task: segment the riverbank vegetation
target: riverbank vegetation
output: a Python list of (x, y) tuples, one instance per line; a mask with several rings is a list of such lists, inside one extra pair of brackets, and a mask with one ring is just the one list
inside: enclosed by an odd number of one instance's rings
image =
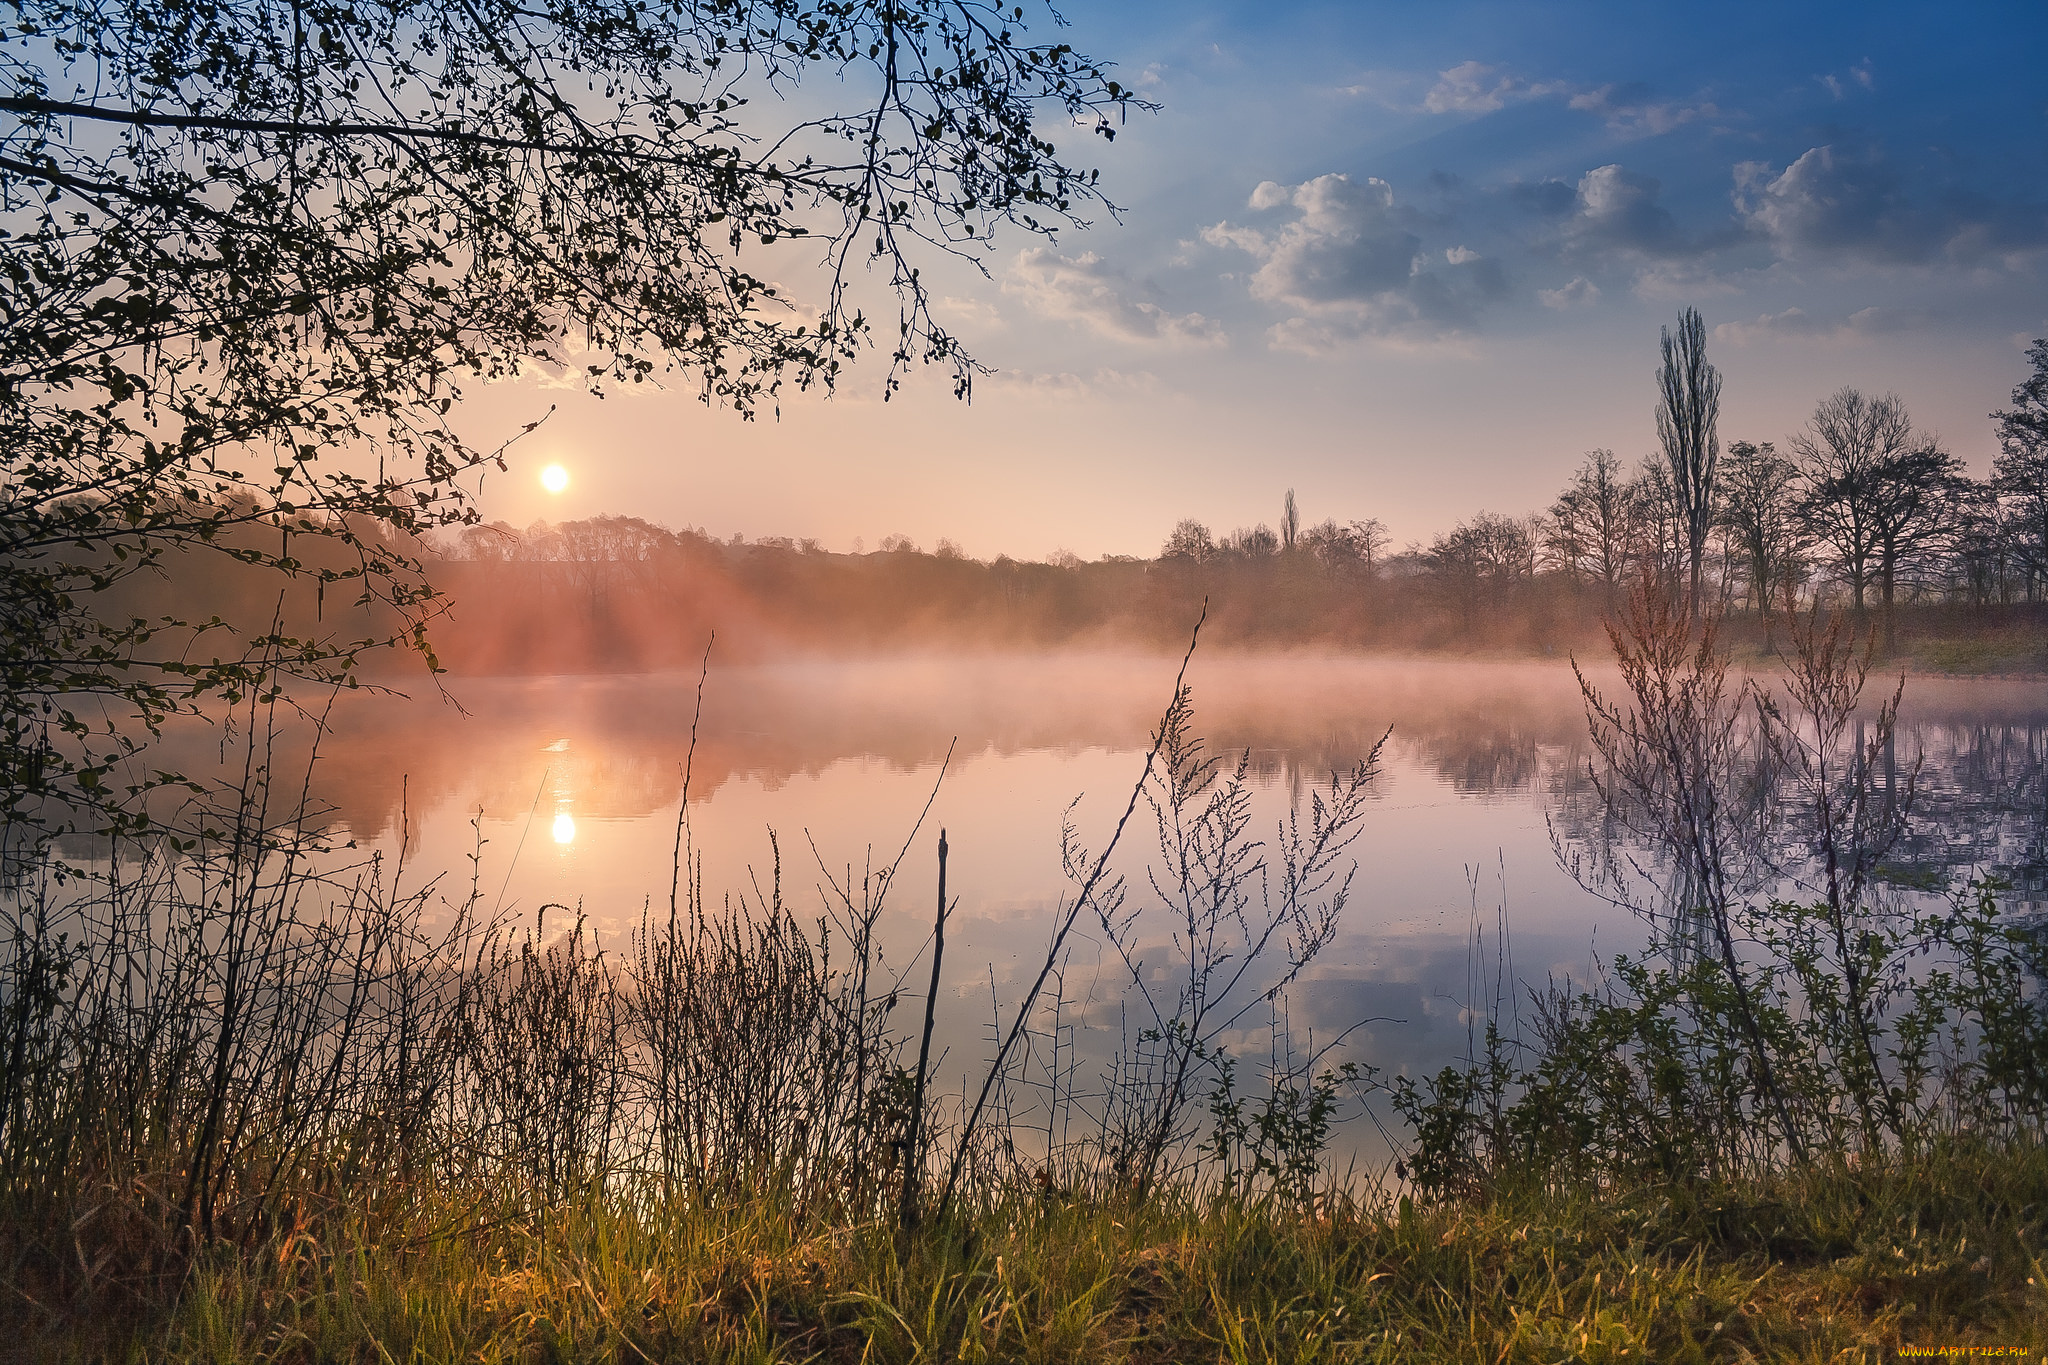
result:
[(1996, 422), (2004, 452), (1980, 481), (1913, 422), (1903, 400), (1845, 389), (1820, 402), (1807, 426), (1776, 445), (1738, 440), (1718, 454), (1698, 517), (1679, 494), (1664, 453), (1632, 464), (1603, 449), (1589, 453), (1546, 508), (1520, 516), (1480, 511), (1427, 540), (1396, 547), (1378, 519), (1353, 514), (1309, 523), (1290, 490), (1276, 519), (1221, 533), (1190, 519), (1175, 525), (1156, 555), (975, 560), (947, 539), (926, 550), (901, 534), (847, 554), (786, 535), (722, 536), (619, 514), (526, 527), (483, 522), (419, 536), (363, 518), (350, 527), (387, 559), (412, 565), (434, 589), (401, 608), (372, 601), (366, 613), (338, 613), (322, 582), (352, 582), (349, 547), (319, 536), (297, 537), (294, 578), (282, 582), (266, 560), (269, 526), (259, 508), (243, 507), (203, 553), (163, 550), (160, 581), (127, 573), (97, 593), (100, 612), (151, 621), (199, 601), (226, 622), (272, 622), (295, 644), (345, 619), (360, 638), (346, 654), (349, 668), (387, 673), (407, 655), (369, 645), (411, 637), (457, 675), (687, 668), (708, 630), (732, 660), (930, 650), (1134, 649), (1173, 653), (1206, 603), (1211, 648), (1477, 653), (1560, 657), (1604, 652), (1604, 624), (1643, 576), (1688, 582), (1697, 538), (1700, 597), (1736, 658), (1765, 667), (1779, 662), (1792, 613), (1835, 607), (1868, 628), (1886, 664), (1932, 674), (2041, 674), (2048, 664), (2048, 344), (2035, 347), (2033, 372)]
[[(1467, 653), (1564, 658), (1603, 651), (1607, 591), (1548, 567), (1525, 528), (1460, 528), (1456, 557), (1423, 548), (1368, 567), (1363, 559), (1328, 561), (1309, 550), (1183, 557), (976, 561), (959, 554), (910, 548), (841, 555), (768, 537), (740, 543), (617, 516), (526, 528), (485, 528), (432, 572), (453, 606), (433, 634), (439, 655), (455, 673), (570, 672), (688, 666), (689, 641), (714, 628), (740, 659), (936, 650), (1140, 649), (1167, 653), (1206, 600), (1215, 648)], [(1933, 586), (1902, 595), (1891, 614), (1886, 660), (1924, 673), (2030, 674), (2048, 671), (2048, 603), (2023, 597), (1977, 603)], [(1734, 608), (1726, 616), (1725, 638), (1740, 656), (1768, 666), (1782, 643), (1784, 613)]]
[[(493, 913), (479, 877), (459, 895), (382, 858), (336, 868), (300, 821), (267, 818), (272, 786), (258, 746), (244, 791), (82, 870), (42, 863), (11, 884), (0, 1043), (0, 1240), (9, 1338), (41, 1358), (906, 1360), (1840, 1359), (1841, 1352), (1972, 1345), (2040, 1354), (2048, 1297), (2048, 1018), (2042, 926), (2002, 911), (1994, 885), (1903, 903), (1883, 871), (1912, 807), (1913, 775), (1888, 764), (1892, 702), (1862, 696), (1870, 659), (1838, 618), (1800, 621), (1787, 680), (1740, 681), (1712, 632), (1650, 584), (1614, 624), (1621, 688), (1586, 695), (1607, 828), (1562, 850), (1588, 886), (1648, 920), (1650, 941), (1591, 980), (1531, 988), (1502, 969), (1475, 1000), (1468, 1058), (1434, 1075), (1384, 1073), (1290, 1033), (1284, 994), (1343, 914), (1374, 758), (1322, 785), (1269, 840), (1251, 828), (1243, 760), (1205, 752), (1180, 685), (1114, 828), (1065, 840), (1070, 881), (1036, 985), (999, 1007), (978, 1092), (939, 1093), (916, 1045), (923, 957), (890, 965), (876, 934), (900, 862), (817, 870), (823, 902), (799, 911), (779, 856), (745, 892), (708, 899), (685, 819), (669, 902), (649, 904), (629, 944), (598, 944), (565, 906), (515, 924)], [(1130, 968), (1137, 1020), (1104, 1073), (1085, 1076), (1062, 1041), (1064, 944), (1086, 922)], [(1360, 1164), (1336, 1135), (1372, 1121), (1388, 1136), (1383, 1157)], [(1157, 856), (1111, 866), (1133, 818)], [(240, 729), (257, 746), (268, 720), (253, 701)]]
[(537, 1211), (516, 1190), (464, 1190), (424, 1204), (336, 1205), (285, 1231), (209, 1251), (183, 1270), (178, 1293), (128, 1271), (104, 1226), (86, 1226), (77, 1239), (99, 1273), (90, 1295), (55, 1273), (16, 1281), (39, 1302), (10, 1310), (10, 1341), (35, 1359), (263, 1360), (1092, 1361), (1893, 1361), (1914, 1349), (2033, 1361), (2048, 1351), (2040, 1210), (2048, 1205), (2048, 1163), (2041, 1154), (1944, 1149), (1880, 1170), (1829, 1170), (1756, 1182), (1565, 1190), (1500, 1186), (1481, 1199), (1295, 1212), (1233, 1201), (1153, 1199), (1140, 1206), (1022, 1190), (901, 1237), (885, 1225), (834, 1226), (772, 1197), (705, 1212), (574, 1199)]

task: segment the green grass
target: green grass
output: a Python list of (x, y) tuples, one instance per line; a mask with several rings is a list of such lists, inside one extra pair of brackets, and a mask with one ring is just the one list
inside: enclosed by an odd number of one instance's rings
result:
[[(1894, 672), (1901, 668), (1916, 674), (1952, 676), (2024, 676), (2048, 673), (2048, 614), (2039, 603), (1976, 609), (1932, 604), (1902, 604), (1897, 610), (1890, 645), (1877, 656), (1879, 665)], [(1746, 666), (1771, 666), (1789, 646), (1783, 618), (1777, 619), (1767, 639), (1761, 619), (1748, 614), (1728, 617), (1725, 627), (1732, 657)], [(1879, 615), (1875, 607), (1858, 626), (1858, 632), (1878, 629)]]
[(1334, 1207), (1312, 1214), (1166, 1196), (1135, 1206), (1018, 1195), (902, 1239), (890, 1225), (823, 1226), (772, 1200), (725, 1208), (637, 1212), (595, 1199), (535, 1212), (506, 1202), (440, 1200), (374, 1216), (347, 1212), (199, 1256), (180, 1276), (82, 1275), (94, 1244), (64, 1228), (12, 1229), (41, 1243), (48, 1273), (9, 1277), (4, 1338), (23, 1358), (198, 1361), (1019, 1361), (1891, 1361), (1902, 1347), (2012, 1347), (2039, 1361), (2048, 1344), (2048, 1151), (1956, 1152), (1878, 1171), (1839, 1170), (1736, 1187), (1663, 1185), (1579, 1192), (1498, 1189), (1481, 1198), (1435, 1206)]
[(1917, 641), (1907, 646), (1907, 656), (1916, 671), (1962, 676), (2048, 673), (2048, 645), (2039, 639), (2021, 635), (1991, 637)]

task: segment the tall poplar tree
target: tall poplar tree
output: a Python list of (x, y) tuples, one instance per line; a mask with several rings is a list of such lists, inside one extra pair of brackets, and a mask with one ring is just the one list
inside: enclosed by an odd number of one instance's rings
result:
[(1703, 565), (1708, 538), (1715, 519), (1714, 495), (1719, 453), (1717, 427), (1722, 376), (1706, 359), (1705, 326), (1698, 311), (1689, 307), (1681, 312), (1676, 333), (1664, 328), (1661, 337), (1662, 364), (1657, 375), (1659, 395), (1655, 421), (1671, 478), (1671, 487), (1685, 542), (1688, 610), (1694, 618), (1700, 615)]

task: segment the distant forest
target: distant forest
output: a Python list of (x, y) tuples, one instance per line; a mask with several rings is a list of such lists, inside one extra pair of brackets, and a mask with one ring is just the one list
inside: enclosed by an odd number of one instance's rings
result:
[[(1678, 582), (1686, 571), (1687, 533), (1668, 463), (1657, 455), (1630, 466), (1607, 449), (1591, 451), (1545, 510), (1515, 515), (1481, 511), (1427, 542), (1396, 548), (1373, 517), (1304, 521), (1291, 490), (1279, 501), (1277, 526), (1263, 522), (1220, 533), (1192, 519), (1178, 523), (1155, 556), (976, 561), (944, 539), (929, 551), (894, 535), (877, 552), (838, 554), (790, 537), (721, 538), (620, 515), (534, 526), (471, 525), (441, 543), (429, 574), (452, 605), (432, 633), (443, 658), (462, 671), (666, 667), (696, 658), (710, 629), (742, 657), (849, 649), (1172, 646), (1208, 601), (1210, 641), (1236, 646), (1559, 652), (1598, 640), (1601, 621), (1630, 583), (1647, 574)], [(2048, 506), (2042, 445), (2002, 427), (2005, 449), (1987, 481), (1970, 479), (1958, 459), (1914, 426), (1900, 400), (1843, 390), (1819, 405), (1810, 424), (1785, 443), (1737, 441), (1717, 456), (1703, 590), (1735, 626), (1765, 641), (1770, 614), (1820, 601), (1862, 614), (1896, 647), (1934, 630), (2005, 628), (2039, 640), (2048, 617)]]
[[(109, 613), (138, 620), (217, 617), (253, 639), (270, 620), (292, 637), (414, 641), (418, 614), (437, 661), (460, 674), (659, 669), (694, 664), (713, 629), (726, 662), (891, 650), (1178, 649), (1206, 600), (1209, 647), (1563, 654), (1605, 650), (1602, 622), (1635, 582), (1686, 583), (1693, 531), (1663, 453), (1629, 464), (1607, 449), (1591, 451), (1540, 511), (1476, 513), (1427, 541), (1397, 546), (1368, 508), (1312, 520), (1279, 488), (1272, 519), (1226, 530), (1183, 519), (1150, 557), (974, 560), (947, 539), (927, 549), (894, 535), (873, 552), (837, 553), (792, 537), (724, 538), (620, 514), (529, 527), (477, 523), (413, 537), (369, 518), (350, 522), (361, 542), (415, 565), (434, 592), (404, 613), (391, 603), (405, 583), (375, 587), (376, 558), (251, 505), (217, 536), (225, 555), (181, 546), (103, 592)], [(2035, 373), (1997, 420), (2002, 452), (1983, 481), (1912, 422), (1900, 400), (1843, 390), (1820, 404), (1808, 425), (1781, 443), (1737, 441), (1714, 453), (1701, 549), (1701, 597), (1739, 653), (1769, 654), (1782, 612), (1821, 603), (1854, 611), (1892, 657), (1947, 672), (2048, 672), (2048, 345), (2035, 346)], [(356, 667), (386, 674), (408, 653), (363, 649)]]

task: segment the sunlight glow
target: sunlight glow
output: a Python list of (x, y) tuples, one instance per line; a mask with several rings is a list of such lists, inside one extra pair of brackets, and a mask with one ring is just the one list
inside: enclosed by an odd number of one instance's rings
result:
[(567, 811), (555, 814), (552, 827), (552, 836), (556, 843), (565, 845), (573, 842), (576, 836), (576, 826), (573, 818)]
[(568, 472), (561, 464), (551, 464), (542, 471), (540, 478), (543, 487), (551, 494), (560, 494), (568, 485), (571, 479)]

